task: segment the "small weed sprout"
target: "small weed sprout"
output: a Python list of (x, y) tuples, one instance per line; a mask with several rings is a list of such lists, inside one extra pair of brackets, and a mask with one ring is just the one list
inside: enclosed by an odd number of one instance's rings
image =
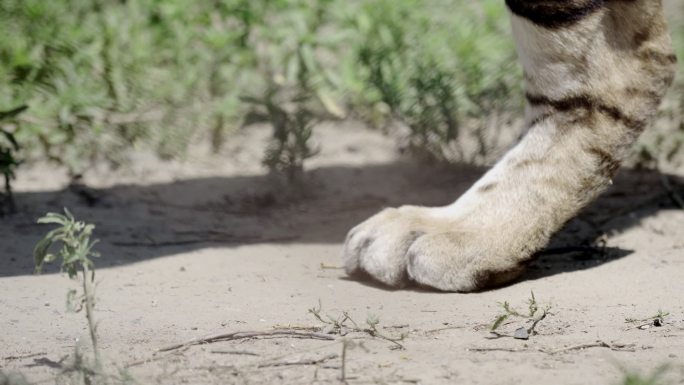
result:
[(330, 332), (333, 334), (346, 335), (347, 333), (346, 327), (343, 323), (349, 320), (345, 313), (337, 318), (333, 318), (332, 316), (328, 315), (324, 316), (328, 319), (324, 319), (321, 314), (322, 306), (321, 302), (319, 300), (318, 306), (308, 309), (308, 312), (314, 316), (318, 321), (324, 324), (329, 325), (332, 329)]
[[(311, 146), (310, 141), (313, 131), (314, 115), (305, 105), (309, 98), (307, 94), (302, 94), (291, 103), (283, 103), (277, 99), (281, 91), (280, 86), (273, 84), (261, 99), (243, 97), (243, 100), (263, 107), (266, 111), (267, 119), (273, 128), (272, 140), (265, 153), (263, 164), (271, 170), (281, 172), (286, 175), (289, 182), (296, 181), (303, 171), (303, 164), (305, 160), (315, 155), (318, 151)], [(287, 104), (295, 104), (293, 107)]]
[(372, 337), (382, 339), (390, 342), (394, 344), (396, 349), (406, 349), (401, 342), (406, 338), (406, 334), (402, 334), (398, 337), (390, 337), (385, 335), (378, 330), (380, 319), (376, 315), (368, 314), (365, 327), (361, 326), (345, 311), (335, 319), (329, 315), (324, 316), (321, 314), (322, 308), (320, 300), (318, 306), (308, 309), (308, 312), (314, 316), (318, 321), (329, 326), (331, 329), (328, 333), (344, 336), (350, 332), (364, 333)]
[(539, 322), (543, 320), (549, 313), (552, 306), (548, 305), (541, 307), (536, 300), (534, 293), (532, 291), (530, 298), (527, 302), (528, 306), (528, 310), (526, 314), (517, 311), (510, 306), (509, 302), (505, 301), (500, 304), (504, 312), (496, 317), (490, 328), (491, 333), (499, 334), (497, 331), (508, 318), (522, 318), (528, 322), (532, 322), (531, 326), (527, 328), (523, 327), (518, 328), (515, 332), (514, 338), (519, 339), (528, 339), (534, 332), (534, 330)]
[(301, 30), (293, 43), (288, 44), (289, 34), (274, 36), (274, 52), (280, 51), (282, 62), (286, 63), (284, 68), (275, 68), (270, 64), (273, 59), (260, 58), (267, 86), (261, 98), (242, 98), (266, 109), (266, 120), (273, 126), (273, 135), (262, 162), (271, 170), (285, 173), (289, 182), (295, 182), (302, 173), (304, 161), (318, 153), (317, 149), (310, 144), (317, 115), (314, 105), (321, 104), (329, 110), (338, 110), (327, 95), (327, 83), (325, 79), (323, 66), (316, 56), (316, 51), (322, 44), (318, 36), (318, 30), (327, 20), (327, 0), (316, 0), (313, 5), (314, 12), (308, 20), (302, 22)]
[(655, 315), (648, 317), (639, 319), (637, 318), (625, 318), (625, 323), (641, 323), (636, 327), (640, 328), (648, 325), (652, 325), (658, 327), (663, 326), (665, 322), (665, 318), (671, 314), (660, 309)]
[[(53, 224), (59, 226), (49, 232), (36, 245), (34, 249), (34, 256), (36, 268), (36, 273), (40, 273), (44, 264), (52, 262), (59, 258), (63, 259), (61, 269), (67, 272), (69, 278), (74, 279), (81, 274), (83, 292), (79, 295), (76, 290), (72, 289), (67, 293), (67, 309), (77, 312), (84, 308), (87, 320), (94, 356), (94, 370), (80, 370), (86, 377), (96, 374), (100, 371), (100, 356), (98, 348), (97, 327), (94, 317), (95, 297), (94, 279), (95, 275), (94, 265), (90, 257), (96, 257), (100, 255), (93, 251), (93, 246), (98, 242), (90, 239), (95, 226), (76, 220), (66, 207), (63, 214), (49, 213), (38, 219), (38, 224)], [(61, 244), (61, 248), (55, 253), (50, 252), (51, 247), (56, 244)], [(82, 357), (77, 349), (76, 359), (81, 367), (85, 364), (81, 362)], [(83, 380), (88, 383), (88, 379)]]

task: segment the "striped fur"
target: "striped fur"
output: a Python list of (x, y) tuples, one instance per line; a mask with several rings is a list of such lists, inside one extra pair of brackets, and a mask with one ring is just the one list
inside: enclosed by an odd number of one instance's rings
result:
[(346, 270), (351, 274), (362, 271), (389, 285), (402, 286), (411, 281), (446, 291), (471, 291), (505, 283), (518, 276), (534, 253), (545, 246), (551, 235), (608, 186), (629, 148), (652, 121), (662, 97), (673, 80), (676, 58), (673, 54), (660, 0), (505, 0), (510, 10), (519, 59), (524, 71), (527, 103), (526, 119), (530, 128), (528, 134), (468, 191), (450, 206), (432, 208), (409, 206), (385, 210), (351, 230), (347, 237), (344, 257)]
[(578, 0), (552, 1), (543, 0), (539, 1), (521, 0), (506, 0), (506, 4), (514, 15), (528, 19), (538, 25), (548, 28), (560, 28), (569, 26), (580, 21), (589, 15), (600, 10), (603, 6), (604, 0)]

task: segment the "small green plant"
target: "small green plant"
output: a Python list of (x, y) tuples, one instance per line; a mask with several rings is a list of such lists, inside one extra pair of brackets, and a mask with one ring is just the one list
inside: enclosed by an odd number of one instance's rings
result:
[(671, 314), (660, 309), (655, 315), (649, 317), (643, 318), (631, 318), (629, 317), (625, 318), (625, 323), (640, 324), (636, 327), (639, 328), (652, 325), (658, 327), (665, 325), (665, 318)]
[[(95, 289), (94, 284), (95, 274), (94, 265), (91, 258), (100, 256), (97, 252), (93, 251), (93, 247), (98, 241), (90, 239), (95, 226), (75, 219), (66, 207), (63, 214), (49, 213), (38, 219), (38, 224), (51, 224), (59, 226), (48, 232), (36, 245), (33, 251), (37, 273), (41, 272), (44, 264), (49, 263), (61, 258), (62, 262), (61, 268), (72, 280), (81, 274), (82, 293), (78, 294), (74, 288), (67, 292), (67, 309), (77, 312), (84, 309), (88, 325), (94, 359), (93, 363), (83, 362), (84, 358), (77, 347), (75, 357), (75, 366), (84, 370), (76, 370), (84, 377), (83, 382), (90, 383), (91, 377), (101, 375), (101, 363), (97, 335), (97, 326), (94, 318), (95, 296)], [(53, 245), (61, 245), (56, 253), (49, 252)]]
[(375, 338), (379, 338), (393, 343), (397, 349), (405, 349), (401, 342), (406, 338), (406, 334), (402, 334), (398, 337), (390, 337), (385, 335), (377, 329), (380, 322), (379, 318), (375, 315), (371, 314), (367, 316), (365, 327), (361, 326), (345, 311), (339, 316), (335, 318), (329, 315), (322, 316), (322, 305), (319, 300), (318, 306), (308, 309), (308, 312), (314, 316), (318, 321), (330, 327), (330, 333), (344, 336), (350, 332), (365, 333)]
[[(34, 254), (36, 273), (40, 273), (45, 264), (61, 259), (61, 269), (67, 273), (70, 279), (74, 279), (80, 276), (82, 292), (72, 289), (67, 292), (67, 309), (74, 312), (85, 311), (92, 348), (92, 359), (82, 352), (81, 346), (77, 345), (74, 353), (66, 363), (62, 365), (61, 375), (68, 376), (70, 384), (96, 384), (100, 385), (111, 384), (130, 384), (135, 382), (126, 370), (120, 369), (114, 374), (104, 368), (99, 348), (97, 333), (97, 325), (94, 314), (95, 302), (95, 271), (94, 264), (91, 258), (99, 257), (99, 253), (94, 251), (93, 246), (99, 241), (90, 239), (95, 226), (76, 219), (66, 207), (63, 214), (55, 213), (48, 213), (37, 220), (39, 224), (58, 225), (48, 233), (35, 245)], [(55, 252), (51, 252), (54, 246), (59, 246)]]
[(509, 302), (505, 301), (500, 304), (504, 312), (496, 317), (490, 328), (491, 332), (498, 334), (497, 330), (502, 326), (504, 322), (510, 318), (519, 318), (531, 323), (530, 327), (520, 327), (515, 330), (514, 338), (519, 339), (528, 339), (533, 334), (537, 324), (543, 320), (549, 313), (552, 306), (548, 305), (541, 307), (537, 302), (534, 294), (532, 291), (530, 298), (527, 302), (528, 306), (528, 313), (523, 313), (519, 312), (511, 307)]
[[(15, 154), (19, 151), (20, 147), (15, 137), (14, 133), (6, 130), (0, 125), (0, 171), (4, 178), (4, 194), (0, 194), (0, 217), (7, 211), (11, 213), (16, 210), (15, 204), (12, 192), (11, 182), (15, 177), (15, 171), (19, 164)], [(12, 119), (28, 108), (24, 105), (7, 111), (0, 111), (0, 124), (4, 121)]]
[(290, 182), (296, 181), (303, 171), (304, 160), (313, 156), (318, 152), (312, 147), (310, 141), (313, 132), (314, 114), (307, 108), (306, 103), (311, 97), (307, 94), (302, 93), (290, 103), (282, 102), (278, 99), (280, 93), (278, 85), (272, 85), (266, 93), (263, 99), (243, 98), (261, 106), (266, 110), (267, 121), (272, 125), (273, 133), (271, 142), (266, 150), (263, 162), (270, 170), (281, 172), (285, 174)]
[[(242, 98), (265, 110), (265, 119), (273, 128), (272, 140), (266, 150), (263, 162), (270, 170), (283, 172), (290, 182), (296, 181), (303, 171), (303, 165), (305, 160), (315, 155), (318, 151), (311, 143), (314, 123), (327, 113), (338, 118), (344, 114), (330, 96), (329, 91), (332, 86), (328, 76), (329, 72), (319, 58), (321, 52), (331, 45), (319, 31), (329, 20), (331, 0), (314, 0), (310, 2), (293, 3), (288, 7), (290, 11), (285, 13), (285, 18), (292, 21), (295, 26), (293, 32), (273, 31), (266, 40), (271, 49), (266, 53), (256, 55), (263, 81), (266, 85), (261, 96), (256, 98)], [(300, 7), (299, 12), (291, 12)]]

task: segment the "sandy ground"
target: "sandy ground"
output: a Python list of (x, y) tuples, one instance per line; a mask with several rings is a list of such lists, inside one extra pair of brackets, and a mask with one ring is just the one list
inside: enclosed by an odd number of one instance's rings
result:
[[(676, 190), (684, 188), (684, 174), (623, 170), (612, 188), (555, 237), (551, 247), (605, 245), (604, 250), (541, 256), (519, 281), (501, 288), (474, 294), (441, 293), (415, 288), (393, 291), (346, 275), (339, 268), (342, 241), (348, 229), (383, 207), (404, 204), (445, 204), (457, 197), (483, 172), (483, 168), (423, 166), (397, 156), (392, 140), (351, 123), (336, 127), (321, 127), (316, 135), (323, 152), (308, 164), (305, 194), (286, 187), (259, 168), (260, 149), (267, 132), (255, 128), (243, 133), (220, 157), (192, 156), (185, 162), (162, 163), (141, 154), (134, 169), (90, 171), (81, 187), (68, 186), (64, 172), (39, 165), (21, 171), (16, 186), (20, 213), (0, 220), (0, 366), (3, 371), (21, 371), (33, 382), (51, 383), (79, 339), (88, 341), (84, 316), (65, 312), (65, 293), (77, 284), (53, 267), (40, 277), (32, 274), (32, 246), (47, 229), (34, 223), (41, 214), (67, 206), (81, 219), (96, 224), (102, 257), (97, 260), (97, 314), (102, 351), (107, 360), (127, 368), (140, 384), (175, 384), (338, 383), (343, 369), (348, 383), (497, 384), (620, 384), (626, 369), (646, 374), (669, 363), (668, 379), (684, 384), (684, 211), (677, 209), (661, 181), (666, 177)], [(363, 328), (368, 315), (379, 318), (378, 331), (392, 338), (404, 334), (403, 347), (360, 331), (326, 335), (327, 339), (266, 337), (217, 342), (159, 353), (157, 349), (196, 338), (241, 331), (271, 332), (279, 328), (293, 328), (302, 333), (331, 331), (307, 311), (321, 303), (323, 314), (338, 318), (345, 312)], [(522, 310), (532, 290), (541, 304), (552, 305), (551, 313), (536, 326), (537, 334), (526, 341), (490, 335), (487, 328), (501, 311), (498, 302), (507, 301)], [(662, 327), (637, 328), (624, 318), (647, 318), (661, 310), (670, 313)], [(514, 319), (500, 328), (508, 335), (526, 322)]]

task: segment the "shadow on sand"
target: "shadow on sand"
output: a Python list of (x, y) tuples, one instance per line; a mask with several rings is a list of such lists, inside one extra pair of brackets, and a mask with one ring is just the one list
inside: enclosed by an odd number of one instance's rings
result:
[[(31, 248), (47, 228), (35, 224), (35, 219), (47, 211), (58, 211), (68, 206), (79, 219), (97, 224), (96, 236), (103, 240), (98, 250), (109, 257), (96, 261), (99, 268), (114, 266), (182, 253), (206, 247), (237, 247), (248, 244), (272, 243), (277, 244), (299, 243), (336, 244), (342, 242), (347, 230), (384, 207), (406, 204), (443, 205), (451, 202), (461, 194), (485, 171), (481, 168), (465, 167), (420, 166), (414, 163), (398, 162), (390, 164), (359, 167), (326, 167), (309, 171), (306, 176), (306, 188), (296, 191), (285, 188), (266, 175), (191, 179), (162, 184), (140, 185), (120, 185), (100, 190), (74, 186), (58, 191), (15, 194), (20, 213), (0, 219), (0, 277), (32, 274)], [(666, 178), (674, 189), (681, 191), (684, 184), (682, 177), (650, 171), (622, 170), (612, 187), (554, 237), (548, 248), (596, 246), (602, 236), (638, 225), (643, 218), (676, 207), (670, 192), (662, 181)], [(600, 252), (588, 250), (559, 254), (552, 251), (533, 262), (523, 279), (535, 279), (559, 273), (583, 269), (628, 255), (630, 250), (605, 248)]]

